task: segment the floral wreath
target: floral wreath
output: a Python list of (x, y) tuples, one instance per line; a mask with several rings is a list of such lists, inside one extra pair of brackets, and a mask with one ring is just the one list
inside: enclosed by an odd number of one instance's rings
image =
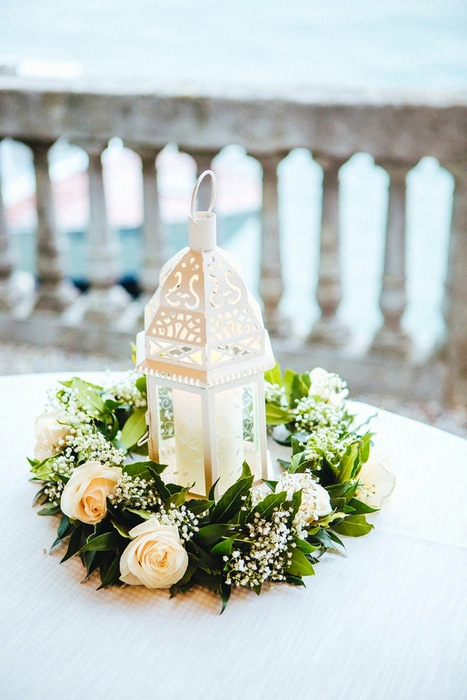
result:
[(280, 582), (304, 586), (303, 577), (314, 575), (314, 567), (328, 550), (342, 550), (344, 546), (339, 536), (363, 536), (373, 528), (365, 517), (379, 509), (394, 487), (394, 477), (379, 460), (369, 459), (372, 433), (357, 425), (348, 407), (346, 386), (339, 376), (318, 368), (308, 373), (281, 372), (279, 365), (265, 374), (266, 416), (269, 431), (277, 442), (291, 446), (291, 461), (279, 460), (283, 472), (277, 480), (266, 480), (259, 486), (253, 485), (253, 476), (246, 462), (238, 480), (216, 501), (213, 486), (207, 498), (189, 498), (189, 489), (163, 481), (164, 466), (147, 459), (147, 444), (141, 444), (147, 428), (145, 421), (147, 407), (146, 378), (131, 370), (121, 381), (100, 387), (75, 377), (50, 393), (46, 411), (36, 419), (35, 459), (30, 461), (33, 481), (42, 483), (34, 501), (43, 505), (38, 515), (61, 516), (53, 547), (67, 545), (62, 562), (79, 555), (89, 577), (95, 570), (100, 575), (100, 588), (123, 584), (170, 589), (171, 597), (199, 585), (221, 595), (223, 612), (233, 587), (244, 586), (260, 594), (265, 583)]

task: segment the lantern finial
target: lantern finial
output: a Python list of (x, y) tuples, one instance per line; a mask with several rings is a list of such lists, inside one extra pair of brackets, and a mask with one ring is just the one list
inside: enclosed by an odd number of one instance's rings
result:
[[(215, 174), (210, 170), (206, 170), (199, 177), (194, 187), (191, 202), (191, 212), (189, 216), (189, 246), (192, 250), (199, 251), (206, 251), (213, 250), (216, 246), (216, 216), (212, 211), (216, 196), (217, 184)], [(208, 175), (212, 178), (212, 188), (210, 204), (207, 211), (195, 211), (196, 198), (201, 181)]]

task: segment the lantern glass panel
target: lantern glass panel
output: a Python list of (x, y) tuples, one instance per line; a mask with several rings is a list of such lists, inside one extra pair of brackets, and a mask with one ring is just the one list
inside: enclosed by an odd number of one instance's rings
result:
[(256, 479), (262, 478), (262, 465), (258, 407), (258, 382), (251, 382), (243, 387), (243, 443), (244, 455), (243, 459), (248, 463)]
[(251, 381), (246, 385), (239, 386), (215, 392), (215, 428), (217, 475), (219, 479), (219, 489), (222, 493), (240, 476), (244, 460), (248, 463), (256, 478), (261, 478), (261, 447), (259, 438), (258, 419), (257, 384)]
[(158, 426), (158, 441), (159, 463), (169, 465), (164, 472), (164, 480), (186, 486), (196, 485), (194, 492), (199, 493), (205, 493), (204, 457), (203, 438), (202, 407), (200, 394), (164, 386), (157, 386)]

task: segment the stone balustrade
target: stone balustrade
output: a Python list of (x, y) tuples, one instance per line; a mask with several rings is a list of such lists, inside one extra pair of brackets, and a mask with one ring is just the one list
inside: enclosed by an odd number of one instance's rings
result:
[[(32, 152), (36, 178), (37, 224), (36, 246), (38, 278), (35, 288), (21, 277), (12, 262), (10, 236), (0, 193), (0, 338), (54, 343), (81, 349), (119, 350), (141, 323), (141, 309), (154, 290), (160, 267), (166, 259), (164, 227), (160, 212), (155, 160), (160, 150), (171, 142), (194, 158), (199, 173), (209, 166), (217, 153), (228, 144), (240, 145), (261, 164), (263, 175), (261, 260), (259, 288), (267, 326), (274, 337), (278, 357), (304, 365), (323, 364), (344, 373), (359, 391), (411, 392), (424, 398), (442, 392), (451, 403), (467, 402), (467, 253), (466, 96), (452, 94), (343, 93), (249, 94), (243, 92), (180, 94), (135, 85), (127, 89), (106, 86), (52, 85), (6, 77), (0, 79), (0, 139), (8, 137), (27, 144)], [(406, 307), (406, 181), (408, 172), (424, 157), (433, 155), (455, 178), (450, 258), (445, 301), (446, 336), (444, 348), (422, 366), (412, 363), (411, 340), (402, 329), (401, 319)], [(340, 261), (339, 170), (356, 152), (367, 152), (390, 176), (384, 262), (380, 299), (383, 321), (366, 356), (351, 356), (347, 351), (349, 332), (338, 317), (343, 288)], [(296, 343), (288, 319), (282, 317), (279, 307), (284, 291), (278, 194), (278, 167), (283, 158), (294, 148), (307, 148), (323, 170), (323, 188), (320, 257), (317, 297), (320, 314), (304, 344)], [(101, 156), (110, 138), (117, 136), (141, 157), (144, 217), (142, 236), (141, 298), (135, 303), (120, 285), (118, 241), (108, 222)], [(64, 275), (62, 256), (63, 236), (56, 226), (47, 154), (57, 139), (65, 137), (88, 153), (90, 217), (87, 235), (87, 276), (90, 288), (80, 296)]]

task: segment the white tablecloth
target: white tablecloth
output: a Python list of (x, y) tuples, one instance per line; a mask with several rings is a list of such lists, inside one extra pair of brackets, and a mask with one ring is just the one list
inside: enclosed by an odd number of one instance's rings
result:
[[(250, 591), (235, 590), (225, 613), (219, 617), (219, 599), (199, 589), (169, 601), (167, 593), (150, 591), (140, 587), (96, 591), (97, 580), (80, 583), (84, 573), (78, 560), (59, 565), (60, 553), (47, 554), (55, 535), (55, 519), (39, 517), (30, 504), (37, 487), (29, 482), (26, 455), (33, 455), (33, 419), (42, 411), (47, 387), (65, 375), (35, 375), (0, 378), (1, 462), (1, 616), (0, 687), (3, 700), (146, 699), (297, 699), (446, 700), (467, 698), (466, 588), (467, 574), (466, 547), (467, 441), (383, 410), (372, 424), (377, 433), (375, 448), (389, 455), (398, 486), (385, 510), (372, 517), (376, 530), (361, 539), (345, 538), (348, 557), (328, 553), (316, 567), (316, 576), (307, 580), (307, 589), (276, 585), (259, 597)], [(356, 404), (363, 417), (374, 411), (372, 407)]]

